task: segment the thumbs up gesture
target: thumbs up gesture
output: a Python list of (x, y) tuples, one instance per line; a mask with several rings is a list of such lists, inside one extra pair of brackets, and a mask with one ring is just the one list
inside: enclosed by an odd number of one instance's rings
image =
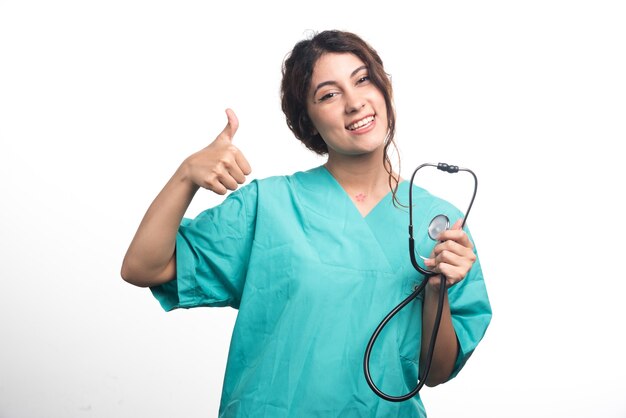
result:
[(245, 176), (251, 173), (251, 167), (242, 153), (233, 143), (233, 138), (238, 128), (239, 121), (232, 109), (225, 109), (228, 121), (224, 129), (211, 144), (190, 156), (184, 161), (182, 166), (187, 178), (196, 186), (205, 188), (221, 195), (226, 194), (228, 190), (235, 190), (245, 182)]

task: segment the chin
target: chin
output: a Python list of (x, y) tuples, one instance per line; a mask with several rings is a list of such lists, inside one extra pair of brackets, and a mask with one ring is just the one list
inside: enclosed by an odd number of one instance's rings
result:
[(363, 156), (363, 157), (372, 155), (376, 155), (382, 153), (384, 148), (384, 144), (381, 144), (377, 146), (367, 147), (345, 151), (343, 154), (348, 155), (355, 156)]

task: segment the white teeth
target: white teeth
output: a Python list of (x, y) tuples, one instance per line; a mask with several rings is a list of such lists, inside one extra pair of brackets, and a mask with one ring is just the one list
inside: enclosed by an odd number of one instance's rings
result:
[(350, 130), (354, 130), (366, 125), (370, 123), (374, 120), (374, 116), (369, 116), (348, 126), (349, 131)]

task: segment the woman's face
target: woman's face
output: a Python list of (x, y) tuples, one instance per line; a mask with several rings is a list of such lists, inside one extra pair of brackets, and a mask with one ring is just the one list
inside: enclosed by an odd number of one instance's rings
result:
[(383, 94), (370, 80), (368, 68), (360, 58), (350, 53), (325, 53), (319, 58), (314, 67), (307, 103), (308, 114), (316, 130), (328, 146), (329, 156), (333, 153), (348, 155), (360, 155), (373, 152), (383, 147), (388, 129), (386, 106)]

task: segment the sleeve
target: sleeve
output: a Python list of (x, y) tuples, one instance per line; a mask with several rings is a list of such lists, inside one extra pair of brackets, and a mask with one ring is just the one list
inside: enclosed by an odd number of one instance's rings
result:
[[(451, 287), (448, 291), (449, 302), (452, 320), (459, 346), (459, 351), (450, 380), (458, 374), (470, 357), (483, 337), (491, 320), (492, 312), (475, 243), (466, 224), (464, 228), (473, 244), (477, 259), (465, 278), (460, 282)], [(466, 215), (448, 201), (435, 199), (426, 219), (431, 219), (434, 215), (442, 213), (447, 214), (452, 224)], [(426, 228), (425, 224), (419, 228)]]
[(454, 378), (463, 367), (483, 337), (491, 320), (492, 312), (480, 264), (478, 257), (466, 278), (451, 288), (448, 294), (453, 324), (459, 344), (459, 353), (450, 379)]
[(203, 212), (194, 219), (183, 218), (179, 228), (176, 243), (176, 278), (169, 282), (151, 288), (152, 293), (166, 312), (178, 308), (188, 308), (204, 306), (220, 307), (224, 306), (239, 307), (248, 265), (256, 223), (257, 183), (253, 182), (230, 194), (224, 202), (217, 206)]

